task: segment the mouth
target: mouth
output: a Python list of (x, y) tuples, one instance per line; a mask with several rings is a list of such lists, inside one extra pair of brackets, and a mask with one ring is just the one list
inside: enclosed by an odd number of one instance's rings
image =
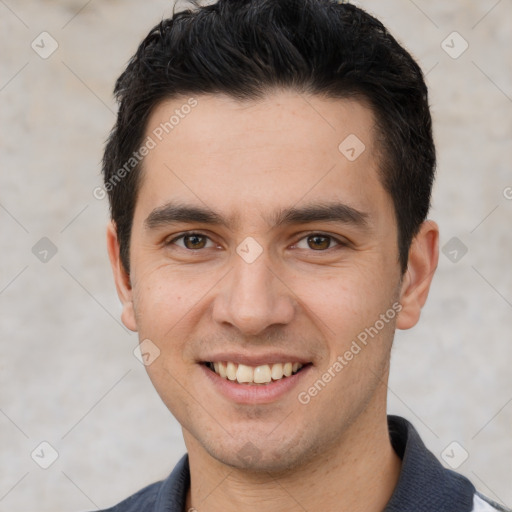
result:
[(255, 366), (251, 366), (228, 361), (220, 361), (218, 362), (203, 362), (202, 364), (212, 372), (225, 380), (247, 385), (267, 386), (275, 382), (284, 380), (295, 375), (313, 363), (308, 363), (304, 364), (296, 362), (287, 362), (266, 364)]

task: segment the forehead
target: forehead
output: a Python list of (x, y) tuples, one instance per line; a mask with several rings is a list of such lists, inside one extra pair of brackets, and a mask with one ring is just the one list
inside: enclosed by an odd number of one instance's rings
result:
[(378, 177), (379, 153), (375, 145), (375, 123), (372, 111), (360, 102), (353, 100), (329, 99), (283, 91), (274, 93), (261, 100), (240, 102), (224, 95), (201, 95), (164, 101), (155, 108), (148, 121), (145, 137), (151, 139), (153, 147), (144, 159), (138, 202), (144, 202), (143, 207), (154, 208), (171, 200), (199, 203), (238, 217), (255, 209), (268, 211), (290, 206), (295, 203), (308, 200), (341, 201), (358, 209), (375, 210), (390, 205)]

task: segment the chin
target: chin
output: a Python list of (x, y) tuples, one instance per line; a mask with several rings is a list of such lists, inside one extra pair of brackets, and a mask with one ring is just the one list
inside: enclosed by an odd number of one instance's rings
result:
[(285, 473), (297, 465), (284, 454), (260, 453), (256, 456), (252, 458), (248, 456), (242, 457), (237, 454), (229, 453), (219, 454), (220, 456), (216, 458), (224, 464), (237, 470), (256, 473), (268, 474)]
[(266, 439), (257, 444), (249, 440), (239, 441), (222, 446), (216, 443), (214, 447), (205, 447), (208, 453), (214, 458), (223, 464), (239, 470), (267, 474), (272, 473), (276, 474), (289, 472), (290, 470), (299, 466), (305, 464), (314, 450), (303, 446), (295, 440), (286, 442), (283, 440), (277, 440), (271, 443)]

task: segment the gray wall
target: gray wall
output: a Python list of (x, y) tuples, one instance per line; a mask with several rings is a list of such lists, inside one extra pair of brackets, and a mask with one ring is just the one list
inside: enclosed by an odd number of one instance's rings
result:
[[(172, 9), (170, 1), (101, 0), (1, 0), (0, 5), (0, 111), (1, 121), (0, 206), (0, 512), (96, 509), (110, 505), (143, 486), (166, 475), (184, 451), (179, 426), (160, 401), (132, 352), (138, 340), (119, 323), (120, 310), (106, 255), (104, 229), (107, 219), (107, 201), (93, 198), (93, 189), (100, 184), (99, 165), (103, 142), (114, 120), (113, 82), (145, 33)], [(512, 314), (512, 188), (511, 155), (512, 74), (510, 64), (512, 4), (507, 1), (362, 0), (359, 4), (378, 15), (419, 60), (428, 75), (439, 155), (439, 168), (431, 217), (440, 224), (442, 253), (430, 298), (419, 325), (411, 331), (397, 333), (392, 362), (388, 410), (409, 417), (437, 457), (455, 440), (458, 444), (445, 460), (458, 466), (466, 449), (470, 457), (457, 468), (487, 495), (512, 507)], [(51, 39), (38, 37), (45, 30), (58, 42), (58, 49), (45, 60), (31, 48), (31, 41), (40, 53), (51, 51)], [(58, 453), (58, 458), (46, 471), (35, 463), (49, 464), (53, 451), (42, 443), (46, 440)], [(451, 32), (456, 31), (470, 44), (466, 51), (456, 59), (465, 42)]]

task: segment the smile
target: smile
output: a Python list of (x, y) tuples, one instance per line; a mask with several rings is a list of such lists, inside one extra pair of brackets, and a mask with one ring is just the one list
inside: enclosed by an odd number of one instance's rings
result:
[(299, 372), (305, 365), (297, 362), (288, 362), (282, 363), (266, 364), (255, 366), (240, 364), (228, 361), (229, 362), (208, 362), (204, 365), (225, 380), (235, 381), (241, 384), (252, 384), (267, 385), (273, 382), (285, 379)]

